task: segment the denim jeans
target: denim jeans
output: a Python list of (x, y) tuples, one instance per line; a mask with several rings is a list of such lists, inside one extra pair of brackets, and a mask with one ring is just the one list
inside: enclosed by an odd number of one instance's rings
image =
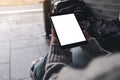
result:
[(76, 47), (71, 49), (72, 55), (72, 66), (75, 68), (82, 68), (86, 67), (89, 62), (91, 61), (91, 59), (88, 53), (83, 50), (83, 49), (79, 47)]
[[(72, 55), (72, 67), (77, 68), (84, 68), (89, 62), (91, 60), (88, 54), (83, 50), (79, 47), (76, 47), (71, 49)], [(44, 58), (37, 63), (36, 64), (34, 67), (33, 74), (34, 72), (35, 80), (42, 80), (43, 77), (45, 72), (45, 68), (46, 60), (47, 56), (44, 57)]]
[(47, 55), (44, 57), (34, 65), (33, 74), (34, 79), (37, 80), (42, 80), (43, 77), (45, 72), (45, 67), (47, 56)]

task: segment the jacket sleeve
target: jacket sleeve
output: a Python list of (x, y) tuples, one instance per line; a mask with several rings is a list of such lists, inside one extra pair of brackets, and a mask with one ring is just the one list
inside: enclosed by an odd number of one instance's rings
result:
[(91, 58), (95, 58), (99, 56), (108, 55), (112, 54), (112, 53), (108, 51), (103, 49), (96, 40), (97, 39), (93, 38), (87, 42), (89, 43), (84, 45), (83, 44), (82, 49), (86, 51)]
[(54, 44), (50, 46), (50, 51), (48, 55), (47, 62), (47, 64), (50, 63), (48, 64), (53, 63), (59, 62), (60, 63), (70, 64), (72, 55), (69, 49), (61, 49), (58, 45)]
[(50, 76), (54, 74), (54, 73), (58, 73), (61, 68), (66, 65), (70, 65), (72, 61), (72, 54), (69, 49), (61, 49), (58, 45), (54, 44), (50, 46), (50, 50), (48, 56), (47, 55), (47, 60), (45, 68), (45, 74), (43, 80), (48, 80)]

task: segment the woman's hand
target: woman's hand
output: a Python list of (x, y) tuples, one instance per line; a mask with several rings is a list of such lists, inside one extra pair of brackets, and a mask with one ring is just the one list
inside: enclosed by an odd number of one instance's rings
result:
[(92, 38), (85, 29), (84, 31), (83, 29), (83, 32), (85, 35), (88, 41)]
[(58, 44), (58, 40), (55, 33), (54, 29), (52, 27), (51, 32), (52, 33), (51, 40), (51, 44)]
[[(84, 32), (86, 39), (87, 37), (87, 41), (88, 41), (92, 38), (85, 29), (84, 31), (83, 29), (83, 34)], [(80, 45), (81, 49), (83, 45)]]

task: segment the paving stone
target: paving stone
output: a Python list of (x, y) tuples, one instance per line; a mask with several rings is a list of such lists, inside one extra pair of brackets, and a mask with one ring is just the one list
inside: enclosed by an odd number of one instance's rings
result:
[(27, 78), (25, 79), (21, 79), (24, 80), (33, 80), (31, 78)]
[(0, 16), (0, 41), (7, 41), (14, 40), (25, 39), (39, 37), (42, 35), (45, 35), (44, 27), (43, 22), (43, 16), (42, 12), (36, 13), (33, 12), (32, 14), (26, 14), (10, 16), (5, 16), (7, 17), (3, 16), (5, 17)]
[(13, 40), (26, 39), (31, 38), (40, 37), (44, 35), (45, 35), (45, 33), (44, 28), (40, 27), (43, 25), (41, 24), (36, 24), (32, 23), (34, 24), (30, 24), (18, 25), (14, 25), (14, 27), (12, 26), (7, 27), (9, 28), (5, 27), (0, 27), (0, 41), (8, 41)]
[(11, 55), (11, 80), (17, 80), (22, 79), (28, 77), (30, 77), (29, 73), (30, 67), (31, 62), (34, 60), (38, 59), (40, 56), (40, 52), (39, 54), (38, 48), (34, 47), (29, 47), (31, 48), (26, 48), (20, 49), (12, 50)]
[(28, 39), (13, 41), (11, 43), (11, 48), (14, 49), (21, 48), (34, 46), (43, 45), (47, 44), (47, 42), (45, 38), (43, 36), (42, 38), (38, 38)]
[[(20, 24), (20, 25), (23, 24), (35, 23), (41, 23), (42, 19), (42, 15), (41, 12), (37, 12), (39, 13), (36, 13), (33, 15), (34, 14), (30, 15), (26, 14), (28, 15), (24, 15), (20, 16), (18, 20), (15, 20), (15, 21), (17, 25)], [(41, 22), (39, 22), (39, 21), (40, 21)]]
[(0, 63), (10, 62), (9, 61), (10, 49), (10, 42), (1, 42), (0, 45)]
[(46, 56), (44, 55), (48, 54), (49, 50), (49, 46), (46, 44), (47, 45), (42, 45), (38, 47), (40, 52), (41, 57), (42, 56)]
[(0, 80), (9, 80), (9, 64), (8, 63), (6, 64), (0, 64)]

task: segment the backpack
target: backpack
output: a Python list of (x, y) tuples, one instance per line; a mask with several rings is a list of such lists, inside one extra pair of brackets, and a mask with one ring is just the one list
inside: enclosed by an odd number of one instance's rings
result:
[(86, 20), (87, 19), (95, 17), (94, 16), (94, 15), (89, 7), (87, 7), (84, 1), (74, 0), (60, 0), (62, 1), (59, 0), (57, 2), (56, 0), (53, 4), (52, 2), (52, 13), (57, 13), (55, 14), (64, 13), (75, 13), (76, 17), (77, 17), (78, 21)]
[(95, 21), (90, 22), (88, 28), (87, 26), (87, 30), (91, 36), (95, 37), (104, 49), (108, 50), (112, 52), (120, 51), (120, 44), (119, 46), (120, 42), (120, 21), (118, 19), (112, 20), (97, 19), (93, 20)]

